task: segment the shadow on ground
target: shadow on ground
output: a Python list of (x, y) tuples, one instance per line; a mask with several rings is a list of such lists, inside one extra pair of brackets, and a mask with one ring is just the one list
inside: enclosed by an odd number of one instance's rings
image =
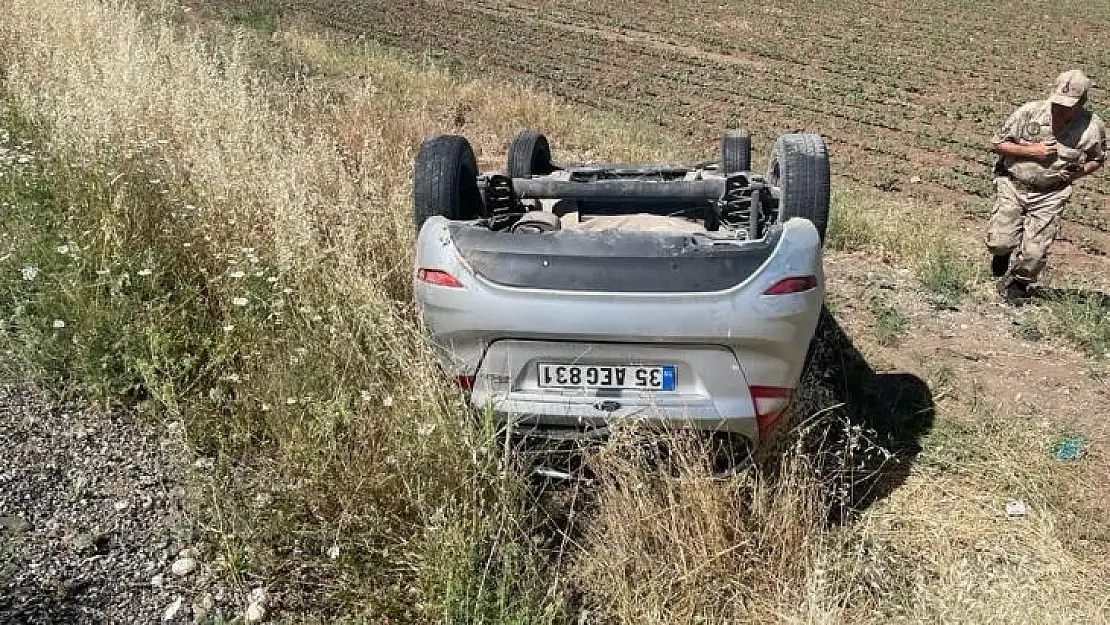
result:
[[(842, 523), (887, 496), (904, 482), (922, 449), (921, 440), (933, 426), (935, 407), (931, 391), (923, 379), (906, 372), (877, 372), (867, 361), (831, 313), (823, 311), (794, 404), (770, 443), (763, 446), (755, 457), (761, 472), (775, 482), (787, 455), (801, 452), (827, 486), (830, 523)], [(519, 446), (521, 457), (530, 456), (525, 465), (547, 469), (558, 466), (556, 473), (572, 478), (589, 491), (594, 477), (583, 461), (600, 442), (570, 441), (567, 446), (544, 442), (528, 451)], [(665, 447), (675, 440), (648, 434), (643, 440), (659, 463), (646, 465), (662, 471), (667, 464)], [(729, 457), (751, 459), (750, 450), (743, 442), (731, 451)], [(535, 486), (539, 495), (563, 480), (547, 480), (542, 477)], [(718, 452), (713, 444), (703, 447), (707, 454)]]
[(800, 386), (800, 396), (793, 419), (794, 429), (784, 437), (809, 453), (829, 484), (835, 503), (831, 512), (834, 522), (843, 521), (889, 495), (905, 481), (922, 449), (921, 440), (932, 428), (936, 408), (931, 391), (924, 380), (907, 372), (878, 372), (870, 365), (827, 308), (822, 314), (808, 364)]
[(0, 597), (0, 613), (3, 617), (0, 622), (15, 624), (79, 623), (89, 620), (87, 614), (83, 615), (77, 608), (76, 600), (66, 595), (64, 586), (56, 591), (43, 587), (19, 585), (13, 580), (6, 579), (0, 570), (0, 588), (4, 589)]

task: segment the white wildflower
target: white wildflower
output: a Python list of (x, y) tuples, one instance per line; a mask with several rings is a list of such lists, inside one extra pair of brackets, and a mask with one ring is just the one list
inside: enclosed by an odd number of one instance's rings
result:
[(136, 273), (140, 276), (148, 276), (152, 275), (152, 270), (147, 268), (145, 268), (140, 270)]
[(271, 276), (266, 279), (267, 282), (272, 284), (277, 282), (278, 280), (279, 279), (275, 276)]
[(249, 302), (248, 298), (240, 296), (233, 298), (232, 302), (235, 306), (242, 307), (246, 306)]
[(64, 328), (66, 324), (63, 320), (59, 319), (55, 319), (52, 324), (55, 329), (59, 329)]
[(236, 279), (243, 278), (246, 274), (242, 271), (237, 271), (239, 270), (229, 273), (229, 277)]
[(22, 269), (21, 273), (23, 280), (28, 281), (32, 281), (39, 275), (39, 270), (35, 267), (31, 266), (27, 266)]
[(286, 404), (289, 405), (294, 405), (298, 403), (298, 402), (297, 398), (291, 397), (290, 397), (286, 399)]
[(56, 251), (60, 254), (64, 254), (62, 255), (68, 254), (70, 249), (68, 245), (61, 245), (56, 248)]
[(223, 331), (225, 332), (229, 332), (233, 331), (235, 327), (233, 324), (231, 324), (223, 326)]
[(95, 272), (98, 276), (106, 276), (110, 273), (110, 269), (104, 268), (106, 269), (100, 269)]

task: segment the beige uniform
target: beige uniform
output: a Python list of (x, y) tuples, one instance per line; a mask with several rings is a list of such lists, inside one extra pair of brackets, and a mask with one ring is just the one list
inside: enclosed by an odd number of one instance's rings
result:
[(1059, 233), (1061, 212), (1072, 193), (1072, 186), (1060, 176), (1069, 168), (1077, 167), (1090, 160), (1104, 161), (1110, 148), (1105, 125), (1098, 116), (1082, 109), (1063, 130), (1054, 136), (1052, 128), (1051, 103), (1047, 100), (1026, 103), (1012, 114), (993, 139), (995, 145), (1008, 141), (1020, 144), (1056, 141), (1057, 154), (1043, 161), (1006, 157), (1000, 160), (1000, 176), (995, 179), (997, 194), (985, 241), (992, 254), (1003, 255), (1015, 252), (1011, 276), (1022, 282), (1034, 282), (1046, 263), (1049, 249)]

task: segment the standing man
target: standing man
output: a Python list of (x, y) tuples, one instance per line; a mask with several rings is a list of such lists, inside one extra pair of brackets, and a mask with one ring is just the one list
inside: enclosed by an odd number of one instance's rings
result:
[(1048, 99), (1026, 103), (1011, 115), (992, 140), (992, 151), (1000, 156), (995, 168), (997, 194), (986, 237), (986, 244), (993, 256), (991, 267), (993, 276), (1010, 278), (1005, 290), (1006, 300), (1014, 305), (1024, 303), (1029, 297), (1028, 289), (1046, 265), (1048, 250), (1059, 233), (1061, 212), (1073, 192), (1071, 183), (1098, 170), (1103, 164), (1110, 149), (1106, 127), (1099, 117), (1084, 108), (1091, 81), (1081, 70), (1071, 70), (1060, 74)]

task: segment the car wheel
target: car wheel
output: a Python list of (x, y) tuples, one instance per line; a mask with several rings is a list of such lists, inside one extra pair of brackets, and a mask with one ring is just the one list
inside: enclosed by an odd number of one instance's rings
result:
[(751, 139), (749, 131), (744, 127), (726, 132), (722, 139), (721, 166), (725, 174), (751, 171)]
[(769, 184), (778, 188), (779, 202), (778, 221), (782, 222), (792, 217), (800, 217), (810, 220), (817, 229), (823, 242), (827, 231), (830, 197), (830, 177), (827, 147), (819, 134), (783, 134), (775, 141), (766, 178)]
[(451, 220), (468, 220), (478, 218), (482, 212), (482, 201), (477, 179), (478, 169), (473, 151), (466, 138), (456, 135), (438, 135), (423, 142), (415, 159), (413, 175), (413, 218), (417, 231), (430, 216), (439, 215)]
[(548, 140), (542, 133), (532, 130), (527, 130), (518, 134), (511, 143), (507, 159), (507, 172), (510, 178), (528, 178), (534, 175), (548, 175), (554, 170), (551, 160), (551, 154)]

